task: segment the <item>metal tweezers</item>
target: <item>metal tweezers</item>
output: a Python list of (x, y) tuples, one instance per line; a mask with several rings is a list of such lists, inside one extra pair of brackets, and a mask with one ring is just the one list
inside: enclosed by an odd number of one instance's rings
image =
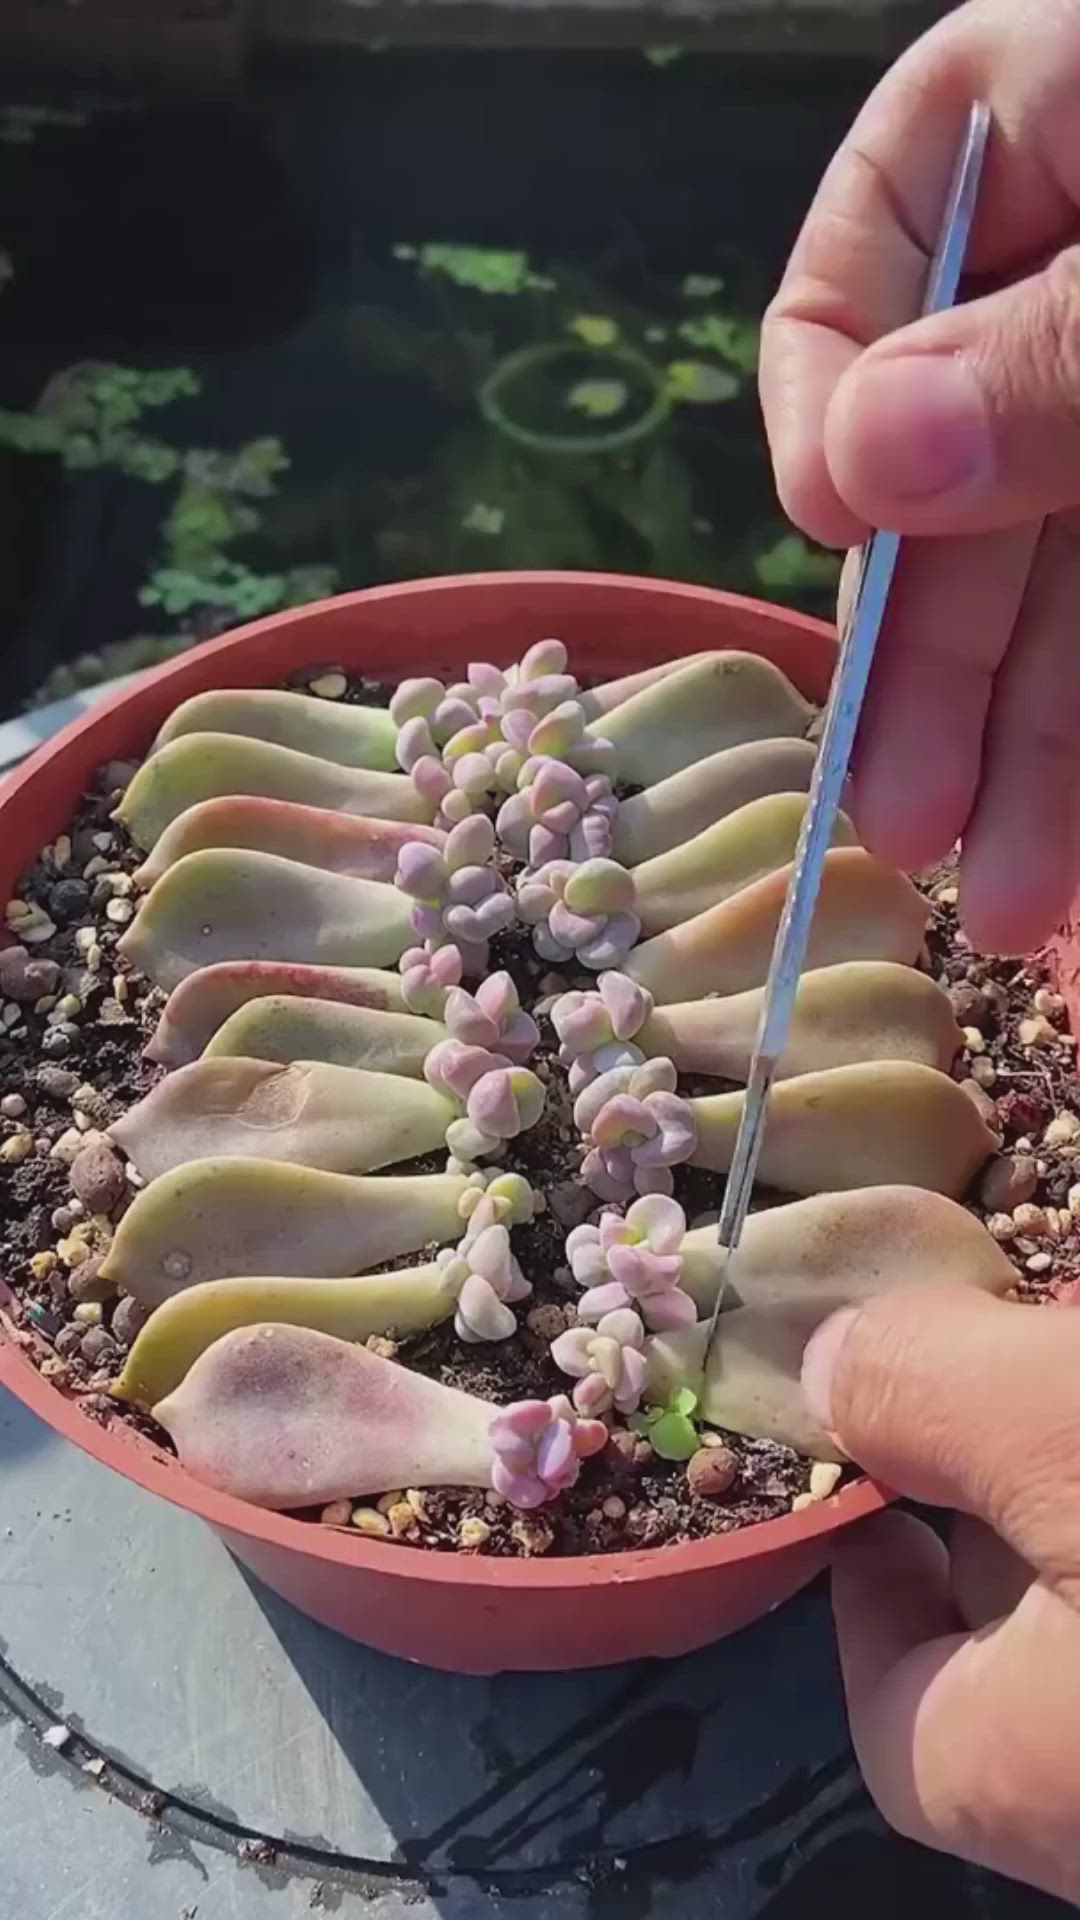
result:
[[(879, 529), (862, 549), (856, 586), (841, 641), (807, 805), (773, 949), (748, 1083), (718, 1224), (718, 1243), (727, 1257), (706, 1343), (706, 1359), (715, 1339), (730, 1265), (745, 1225), (766, 1124), (769, 1097), (787, 1041), (822, 878), (877, 643), (885, 615), (901, 544), (899, 534)], [(956, 303), (992, 121), (988, 105), (974, 104), (947, 198), (937, 249), (930, 266), (921, 316), (942, 312)]]

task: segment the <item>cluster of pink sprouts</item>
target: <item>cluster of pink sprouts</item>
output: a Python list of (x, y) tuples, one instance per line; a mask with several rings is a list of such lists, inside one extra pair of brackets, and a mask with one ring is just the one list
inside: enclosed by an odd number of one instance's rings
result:
[(482, 1157), (496, 1157), (503, 1152), (505, 1142), (536, 1125), (544, 1109), (544, 1087), (535, 1074), (503, 1054), (449, 1037), (432, 1048), (424, 1062), (424, 1075), (430, 1085), (464, 1106), (465, 1113), (449, 1123), (446, 1135), (447, 1148), (457, 1165), (470, 1166)]
[(590, 1082), (576, 1098), (573, 1118), (588, 1144), (581, 1172), (586, 1183), (600, 1199), (622, 1202), (637, 1194), (670, 1195), (673, 1189), (672, 1168), (690, 1160), (698, 1144), (698, 1125), (692, 1104), (677, 1093), (677, 1072), (672, 1060), (662, 1057), (606, 1070)]
[(577, 864), (567, 860), (552, 860), (535, 872), (527, 871), (519, 881), (517, 891), (518, 914), (533, 930), (533, 945), (542, 959), (563, 964), (574, 962), (598, 971), (618, 967), (635, 944), (641, 931), (633, 875), (616, 861), (600, 857)]
[(401, 962), (403, 975), (415, 974), (414, 992), (428, 994), (435, 978), (428, 963), (448, 943), (457, 948), (460, 959), (459, 981), (463, 972), (475, 976), (487, 970), (488, 941), (514, 923), (515, 907), (504, 880), (491, 864), (495, 849), (494, 827), (485, 814), (475, 814), (453, 827), (442, 849), (418, 840), (405, 843), (398, 853), (395, 885), (413, 900), (412, 925), (422, 946), (407, 951)]
[(600, 1451), (608, 1441), (607, 1427), (599, 1420), (580, 1417), (569, 1399), (559, 1394), (548, 1400), (525, 1400), (510, 1404), (495, 1416), (489, 1430), (493, 1453), (492, 1482), (494, 1489), (520, 1509), (535, 1509), (554, 1499), (577, 1481), (582, 1461)]
[(654, 1009), (653, 996), (625, 974), (611, 970), (601, 975), (595, 992), (570, 991), (560, 996), (550, 1008), (551, 1019), (560, 1043), (559, 1062), (568, 1068), (569, 1091), (575, 1096), (600, 1075), (617, 1068), (641, 1066), (647, 1056), (633, 1042)]

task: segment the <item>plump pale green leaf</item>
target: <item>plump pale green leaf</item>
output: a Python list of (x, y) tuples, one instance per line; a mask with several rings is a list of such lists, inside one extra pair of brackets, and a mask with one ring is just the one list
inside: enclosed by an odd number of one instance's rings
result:
[(144, 1178), (152, 1180), (192, 1161), (224, 1156), (270, 1159), (338, 1173), (364, 1173), (417, 1158), (438, 1149), (459, 1109), (423, 1081), (305, 1060), (288, 1066), (249, 1057), (200, 1060), (168, 1076), (109, 1129)]
[[(764, 985), (791, 869), (787, 867), (745, 888), (722, 903), (641, 944), (630, 955), (623, 970), (653, 993), (659, 1004), (691, 1000), (711, 993), (738, 994)], [(889, 960), (910, 966), (921, 949), (928, 911), (925, 901), (907, 877), (859, 848), (839, 848), (827, 853), (806, 962), (807, 968), (819, 968), (854, 959)]]
[(280, 1323), (310, 1328), (358, 1343), (374, 1336), (404, 1337), (422, 1332), (448, 1318), (455, 1311), (456, 1287), (447, 1284), (445, 1268), (430, 1262), (389, 1272), (325, 1280), (306, 1277), (225, 1279), (203, 1283), (163, 1301), (141, 1330), (111, 1391), (116, 1397), (148, 1409), (174, 1390), (204, 1351), (227, 1332), (261, 1323)]
[(273, 854), (308, 865), (392, 884), (401, 845), (418, 839), (441, 848), (447, 836), (439, 830), (418, 824), (368, 818), (257, 796), (227, 795), (192, 805), (168, 826), (135, 876), (139, 885), (149, 889), (169, 867), (188, 854), (210, 848), (248, 849)]
[(420, 1078), (428, 1052), (447, 1036), (445, 1027), (435, 1021), (408, 1013), (386, 1012), (313, 998), (278, 996), (251, 1000), (231, 1015), (210, 1041), (205, 1058), (231, 1056), (286, 1064), (297, 1061), (324, 1062), (343, 1068), (363, 1068), (373, 1072)]
[(395, 750), (397, 729), (387, 710), (323, 699), (296, 692), (259, 688), (235, 690), (213, 689), (195, 695), (175, 709), (158, 736), (157, 746), (191, 733), (236, 734), (279, 745), (343, 766), (389, 772), (396, 768)]
[[(949, 1071), (962, 1041), (948, 995), (929, 975), (891, 962), (853, 961), (804, 973), (800, 981), (788, 1040), (778, 1072), (781, 1079), (863, 1061), (902, 1059)], [(706, 1074), (726, 1079), (746, 1080), (762, 1012), (764, 989), (658, 1007), (633, 1039), (650, 1056), (671, 1058), (681, 1072)]]
[(215, 1033), (233, 1013), (253, 999), (292, 995), (404, 1013), (405, 1009), (400, 974), (381, 969), (322, 967), (292, 963), (244, 959), (218, 963), (186, 976), (171, 993), (147, 1050), (149, 1058), (171, 1067), (187, 1064), (200, 1056)]
[(591, 724), (590, 731), (610, 739), (617, 749), (619, 777), (627, 783), (647, 787), (722, 749), (757, 740), (806, 735), (814, 711), (778, 669), (760, 656), (734, 651), (701, 657), (679, 666)]
[(394, 964), (413, 939), (408, 898), (393, 886), (322, 871), (265, 853), (212, 849), (185, 856), (157, 882), (120, 943), (125, 956), (159, 986), (170, 989), (195, 970), (221, 961), (257, 959), (341, 967), (384, 967)]
[(432, 1484), (487, 1485), (490, 1477), (490, 1404), (445, 1386), (358, 1347), (308, 1329), (269, 1323), (225, 1334), (197, 1360), (181, 1386), (153, 1409), (156, 1420), (171, 1434), (182, 1464), (202, 1482), (272, 1510), (319, 1505), (338, 1498)]
[(149, 851), (176, 817), (202, 801), (232, 795), (265, 797), (355, 815), (429, 824), (434, 810), (420, 798), (406, 774), (340, 767), (272, 743), (221, 733), (186, 734), (160, 748), (135, 775), (116, 813), (138, 846)]
[(764, 796), (785, 793), (805, 793), (809, 786), (816, 754), (811, 742), (796, 737), (754, 741), (713, 753), (622, 802), (616, 824), (615, 853), (623, 863), (634, 868), (683, 845), (704, 830)]
[(215, 1159), (188, 1164), (139, 1191), (119, 1224), (104, 1264), (108, 1277), (148, 1307), (202, 1281), (266, 1274), (329, 1277), (354, 1275), (430, 1244), (458, 1240), (463, 1226), (457, 1210), (467, 1184), (463, 1176), (344, 1176), (267, 1160)]
[[(998, 1144), (972, 1102), (950, 1076), (908, 1061), (892, 1060), (849, 1065), (781, 1081), (771, 1092), (758, 1171), (760, 1182), (783, 1192), (809, 1194), (897, 1182), (960, 1197)], [(745, 1095), (737, 1092), (694, 1099), (691, 1103), (700, 1129), (694, 1164), (720, 1172), (728, 1170)]]
[[(718, 904), (758, 880), (785, 867), (792, 860), (808, 802), (802, 793), (779, 793), (756, 799), (706, 828), (685, 842), (635, 868), (636, 909), (646, 938), (671, 928)], [(850, 821), (841, 812), (835, 822), (831, 845), (852, 845), (856, 840)]]

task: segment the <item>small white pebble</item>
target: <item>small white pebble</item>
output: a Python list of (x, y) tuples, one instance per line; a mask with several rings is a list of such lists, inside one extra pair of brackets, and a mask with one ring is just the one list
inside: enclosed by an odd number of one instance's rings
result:
[(791, 1502), (791, 1512), (797, 1513), (808, 1509), (817, 1503), (813, 1495), (807, 1490), (794, 1496)]
[(321, 675), (308, 682), (309, 692), (319, 698), (330, 700), (340, 700), (347, 690), (348, 683), (345, 674), (340, 671), (332, 671)]
[(23, 1117), (27, 1110), (26, 1100), (20, 1094), (13, 1092), (0, 1099), (0, 1114), (9, 1119), (18, 1119)]
[(114, 897), (123, 898), (130, 898), (134, 892), (134, 881), (128, 873), (118, 872), (109, 875), (109, 886)]
[(990, 1216), (987, 1221), (987, 1230), (996, 1241), (1005, 1242), (1013, 1238), (1016, 1230), (1011, 1214), (1000, 1212)]
[(0, 1019), (5, 1030), (9, 1030), (19, 1023), (21, 1016), (20, 1008), (14, 1003), (9, 1002), (4, 1005)]
[(1049, 1253), (1042, 1251), (1031, 1255), (1025, 1262), (1026, 1270), (1033, 1275), (1041, 1274), (1049, 1270), (1052, 1265), (1052, 1259)]
[(102, 1321), (102, 1308), (100, 1302), (84, 1301), (75, 1307), (72, 1319), (82, 1325), (91, 1326), (99, 1326)]
[(351, 1524), (366, 1536), (386, 1538), (391, 1535), (391, 1525), (387, 1517), (372, 1507), (359, 1506), (351, 1513)]
[(96, 930), (90, 926), (84, 926), (77, 929), (74, 936), (74, 943), (77, 951), (84, 956), (88, 955), (89, 949), (96, 943)]
[(1046, 1213), (1043, 1207), (1029, 1202), (1017, 1206), (1013, 1211), (1013, 1221), (1017, 1232), (1023, 1235), (1038, 1238), (1047, 1231)]
[(92, 834), (92, 843), (100, 854), (107, 854), (111, 852), (113, 844), (112, 835), (105, 830)]
[(69, 865), (72, 853), (72, 845), (70, 837), (63, 833), (57, 839), (52, 848), (52, 855), (53, 861), (58, 870), (62, 870)]
[(56, 1019), (71, 1020), (83, 1012), (83, 1004), (80, 998), (72, 993), (67, 993), (56, 1003), (55, 1014)]
[(50, 1157), (64, 1164), (70, 1165), (86, 1143), (77, 1129), (73, 1126), (60, 1135), (50, 1149)]
[(1020, 1021), (1017, 1031), (1021, 1046), (1028, 1049), (1043, 1049), (1056, 1043), (1060, 1036), (1043, 1014)]
[(936, 903), (943, 906), (954, 906), (958, 903), (959, 893), (958, 887), (954, 884), (948, 883), (935, 889), (932, 896)]
[(76, 1111), (75, 1116), (75, 1125), (78, 1130), (84, 1132), (90, 1129), (93, 1124), (91, 1116), (83, 1111)]
[(134, 909), (130, 900), (113, 897), (107, 904), (105, 910), (106, 918), (111, 922), (118, 925), (126, 925), (133, 917)]
[(1033, 1000), (1033, 1006), (1036, 1013), (1052, 1018), (1061, 1017), (1066, 1012), (1066, 1004), (1064, 998), (1059, 994), (1044, 987), (1039, 989), (1035, 994)]
[(30, 925), (24, 925), (20, 930), (20, 938), (28, 946), (40, 945), (51, 939), (55, 934), (57, 930), (52, 920), (44, 916)]
[(46, 1729), (42, 1736), (43, 1744), (56, 1751), (61, 1751), (67, 1746), (71, 1739), (71, 1731), (65, 1724), (57, 1723)]
[(985, 1038), (981, 1030), (974, 1026), (966, 1026), (961, 1030), (965, 1049), (969, 1054), (976, 1055), (984, 1053), (986, 1046)]
[(127, 977), (122, 974), (117, 974), (113, 977), (112, 986), (113, 996), (121, 1007), (127, 1003), (129, 992), (129, 985)]
[(1080, 1120), (1072, 1111), (1065, 1110), (1050, 1121), (1043, 1134), (1043, 1143), (1049, 1147), (1059, 1147), (1069, 1145), (1080, 1139)]
[(320, 1517), (320, 1523), (324, 1525), (338, 1527), (346, 1526), (350, 1523), (352, 1512), (351, 1502), (347, 1498), (330, 1503), (321, 1510)]
[(33, 1138), (28, 1131), (20, 1131), (5, 1139), (0, 1147), (0, 1157), (7, 1165), (19, 1165), (33, 1153)]
[(828, 1498), (835, 1490), (841, 1477), (842, 1469), (839, 1464), (832, 1462), (815, 1462), (810, 1469), (809, 1492), (813, 1499), (819, 1501)]
[(985, 1091), (993, 1087), (997, 1079), (997, 1071), (992, 1061), (985, 1053), (972, 1060), (971, 1068), (971, 1078), (975, 1080), (976, 1084)]
[(1067, 1204), (1070, 1215), (1075, 1219), (1080, 1218), (1080, 1182), (1070, 1187), (1067, 1197)]

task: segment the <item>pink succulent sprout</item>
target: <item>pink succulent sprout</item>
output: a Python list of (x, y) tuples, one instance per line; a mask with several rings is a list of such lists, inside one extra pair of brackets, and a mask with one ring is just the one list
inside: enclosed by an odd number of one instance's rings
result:
[(412, 925), (426, 952), (432, 954), (450, 942), (459, 949), (463, 973), (482, 974), (486, 971), (489, 939), (512, 924), (515, 916), (514, 902), (503, 880), (490, 863), (496, 848), (492, 822), (482, 814), (474, 814), (451, 830), (442, 849), (418, 841), (405, 843), (399, 850), (394, 884), (413, 900)]
[(543, 960), (565, 964), (572, 960), (597, 971), (618, 967), (637, 941), (641, 928), (632, 873), (615, 861), (597, 858), (575, 865), (568, 861), (551, 861), (535, 873), (524, 874), (517, 884), (518, 916), (533, 929), (533, 945)]
[(552, 860), (581, 860), (612, 855), (618, 806), (610, 777), (598, 772), (587, 777), (556, 757), (546, 755), (526, 761), (519, 776), (519, 790), (503, 803), (496, 820), (500, 837), (511, 852), (537, 870)]
[(558, 997), (549, 1012), (560, 1042), (559, 1061), (567, 1068), (570, 1093), (575, 1096), (600, 1075), (617, 1068), (641, 1066), (647, 1056), (632, 1042), (654, 1010), (653, 996), (626, 975), (614, 970), (600, 975), (596, 992), (571, 991)]
[(460, 987), (463, 971), (462, 954), (456, 945), (448, 943), (432, 951), (420, 947), (409, 949), (403, 954), (400, 964), (403, 998), (410, 1011), (441, 1020), (449, 992)]
[(447, 1129), (446, 1144), (456, 1162), (467, 1167), (481, 1156), (500, 1156), (506, 1141), (536, 1125), (544, 1109), (545, 1087), (533, 1072), (499, 1053), (449, 1037), (432, 1048), (424, 1062), (424, 1075), (430, 1085), (465, 1105), (465, 1115), (452, 1121)]
[(645, 1387), (647, 1362), (644, 1350), (646, 1336), (643, 1322), (631, 1307), (623, 1307), (605, 1314), (595, 1326), (578, 1325), (554, 1339), (551, 1349), (552, 1358), (559, 1369), (577, 1381), (571, 1397), (578, 1414), (595, 1419), (613, 1409), (627, 1415), (637, 1410)]
[(623, 1201), (635, 1194), (671, 1194), (673, 1187), (672, 1168), (689, 1160), (698, 1145), (698, 1126), (692, 1105), (677, 1094), (677, 1072), (671, 1060), (657, 1057), (637, 1066), (619, 1066), (602, 1073), (579, 1093), (574, 1110), (575, 1122), (590, 1144), (582, 1166), (583, 1180), (601, 1200)]
[(522, 1174), (492, 1169), (476, 1169), (470, 1176), (458, 1207), (459, 1217), (467, 1223), (466, 1239), (475, 1237), (489, 1224), (502, 1224), (508, 1227), (531, 1222), (537, 1208), (536, 1195), (527, 1179)]
[(522, 1008), (514, 982), (507, 972), (498, 972), (485, 979), (473, 995), (457, 985), (445, 997), (443, 1018), (450, 1035), (468, 1045), (483, 1047), (504, 1056), (515, 1064), (524, 1064), (538, 1045), (540, 1036), (535, 1020)]
[(602, 1421), (580, 1417), (568, 1397), (559, 1394), (548, 1400), (525, 1400), (511, 1404), (496, 1415), (488, 1431), (493, 1449), (492, 1486), (514, 1506), (527, 1510), (538, 1508), (559, 1496), (577, 1481), (582, 1460), (602, 1450), (609, 1435)]
[(575, 1279), (585, 1290), (577, 1305), (579, 1320), (600, 1330), (609, 1316), (632, 1308), (651, 1332), (662, 1332), (693, 1324), (698, 1316), (693, 1298), (682, 1289), (681, 1247), (687, 1229), (684, 1210), (667, 1195), (651, 1194), (633, 1202), (624, 1216), (614, 1211), (602, 1214), (598, 1225), (581, 1225), (569, 1233), (565, 1250)]
[(460, 1339), (471, 1344), (499, 1342), (513, 1336), (518, 1326), (510, 1304), (528, 1297), (532, 1290), (513, 1255), (507, 1226), (496, 1223), (486, 1224), (473, 1234), (471, 1220), (459, 1247), (442, 1249), (436, 1258), (447, 1286), (456, 1292), (455, 1329)]

